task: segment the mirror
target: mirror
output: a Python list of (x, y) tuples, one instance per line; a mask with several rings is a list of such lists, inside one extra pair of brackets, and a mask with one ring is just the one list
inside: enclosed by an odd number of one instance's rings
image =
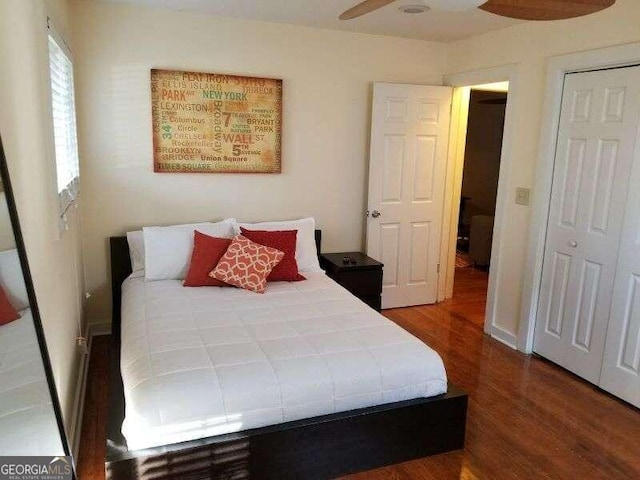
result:
[(31, 278), (16, 209), (3, 147), (0, 139), (0, 363), (0, 456), (66, 456), (70, 454), (62, 423), (62, 418)]

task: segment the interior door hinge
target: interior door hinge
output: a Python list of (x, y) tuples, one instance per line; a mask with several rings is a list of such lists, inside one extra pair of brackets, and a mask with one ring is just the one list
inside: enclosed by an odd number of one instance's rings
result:
[(440, 273), (440, 263), (438, 263), (437, 266), (437, 273)]

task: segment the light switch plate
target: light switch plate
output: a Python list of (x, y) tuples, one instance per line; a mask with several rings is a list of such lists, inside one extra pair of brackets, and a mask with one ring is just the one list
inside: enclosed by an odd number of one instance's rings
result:
[(516, 190), (515, 203), (521, 205), (528, 206), (530, 203), (530, 188), (518, 187)]

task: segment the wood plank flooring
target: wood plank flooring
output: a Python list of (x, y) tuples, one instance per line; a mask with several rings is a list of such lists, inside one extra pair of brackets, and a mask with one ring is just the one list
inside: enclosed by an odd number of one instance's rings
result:
[(79, 454), (76, 460), (76, 469), (80, 480), (101, 480), (105, 478), (104, 465), (106, 453), (106, 435), (108, 416), (109, 386), (109, 372), (110, 336), (98, 336), (92, 338), (91, 347), (91, 353), (88, 370), (80, 442)]
[[(389, 310), (383, 312), (386, 316), (430, 345), (442, 355), (450, 380), (469, 392), (466, 449), (344, 477), (352, 480), (422, 479), (447, 480), (505, 479), (630, 480), (640, 478), (640, 411), (614, 398), (558, 367), (541, 359), (521, 354), (484, 335), (482, 329), (487, 280), (487, 273), (467, 268), (457, 272), (453, 298), (438, 305)], [(80, 480), (103, 480), (103, 466), (107, 401), (108, 337), (98, 337), (93, 340), (82, 430), (81, 450), (77, 463)]]

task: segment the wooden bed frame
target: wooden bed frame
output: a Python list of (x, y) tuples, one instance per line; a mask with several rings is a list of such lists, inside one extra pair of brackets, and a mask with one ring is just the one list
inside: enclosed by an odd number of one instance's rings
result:
[[(450, 384), (446, 394), (337, 413), (138, 451), (129, 451), (121, 431), (125, 410), (123, 387), (120, 370), (121, 284), (132, 271), (126, 237), (110, 237), (113, 315), (110, 367), (110, 386), (105, 467), (107, 479), (204, 479), (287, 478), (324, 479), (402, 462), (417, 458), (463, 448), (468, 397), (464, 392)], [(320, 253), (321, 232), (316, 230), (316, 246)]]

